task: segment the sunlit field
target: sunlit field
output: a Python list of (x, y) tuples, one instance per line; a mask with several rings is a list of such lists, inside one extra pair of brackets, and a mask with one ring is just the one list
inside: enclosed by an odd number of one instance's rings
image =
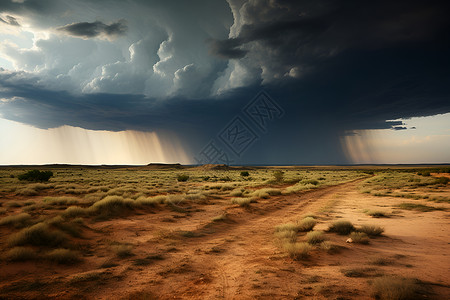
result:
[[(403, 246), (395, 237), (404, 235), (408, 226), (422, 227), (413, 238), (433, 238), (432, 233), (421, 236), (420, 231), (430, 227), (428, 216), (444, 223), (450, 203), (448, 169), (413, 169), (391, 170), (363, 168), (321, 168), (271, 167), (245, 168), (218, 166), (187, 167), (176, 165), (155, 165), (146, 167), (119, 168), (69, 167), (44, 168), (54, 173), (48, 181), (34, 182), (19, 179), (29, 168), (4, 168), (0, 170), (0, 256), (1, 274), (0, 295), (8, 297), (29, 297), (70, 298), (79, 295), (95, 298), (109, 297), (105, 290), (120, 298), (151, 297), (167, 297), (172, 294), (182, 298), (190, 298), (200, 291), (203, 297), (228, 297), (239, 292), (251, 297), (313, 296), (325, 300), (339, 292), (352, 293), (347, 282), (341, 282), (343, 277), (357, 285), (355, 295), (392, 299), (385, 295), (393, 284), (406, 285), (414, 297), (424, 295), (443, 295), (449, 292), (447, 282), (442, 282), (442, 272), (422, 278), (407, 276), (411, 267), (418, 273), (421, 267), (409, 252), (411, 248)], [(298, 279), (284, 286), (280, 283), (292, 275)], [(437, 253), (430, 260), (445, 259)], [(231, 278), (242, 278), (231, 283)]]

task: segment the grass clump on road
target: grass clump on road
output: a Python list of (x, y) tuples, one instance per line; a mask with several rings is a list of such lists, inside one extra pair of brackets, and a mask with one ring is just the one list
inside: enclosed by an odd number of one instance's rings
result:
[(362, 225), (358, 230), (358, 232), (361, 232), (367, 234), (367, 235), (372, 237), (379, 236), (384, 232), (384, 228), (374, 225)]
[(350, 235), (350, 237), (354, 243), (364, 244), (368, 244), (369, 242), (369, 238), (367, 234), (363, 232), (352, 232)]
[(351, 232), (355, 230), (355, 228), (351, 222), (350, 221), (340, 220), (342, 221), (337, 221), (333, 223), (329, 226), (328, 231), (336, 233), (342, 235), (347, 235), (351, 233)]

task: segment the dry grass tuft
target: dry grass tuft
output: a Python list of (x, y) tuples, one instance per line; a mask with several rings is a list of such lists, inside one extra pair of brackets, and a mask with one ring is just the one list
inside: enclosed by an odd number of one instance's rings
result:
[(251, 205), (249, 204), (255, 201), (251, 199), (253, 198), (232, 198), (231, 201), (233, 204), (237, 204), (242, 207), (247, 207)]
[(0, 226), (3, 225), (10, 225), (15, 227), (16, 228), (22, 228), (28, 226), (31, 222), (31, 217), (29, 214), (25, 213), (21, 213), (19, 214), (5, 217), (1, 219), (0, 220)]
[(377, 218), (387, 218), (389, 217), (385, 212), (377, 210), (368, 210), (364, 212), (366, 213), (366, 214), (372, 217)]
[(325, 236), (323, 232), (321, 231), (311, 231), (306, 234), (306, 236), (307, 242), (310, 244), (318, 244), (323, 242), (324, 240), (325, 242)]
[(124, 258), (129, 257), (134, 255), (132, 252), (133, 247), (130, 245), (114, 245), (112, 248), (116, 255), (120, 258)]
[(368, 244), (369, 242), (369, 238), (367, 234), (363, 232), (352, 232), (350, 235), (350, 237), (353, 241), (355, 243), (364, 244)]
[(419, 287), (414, 279), (392, 276), (381, 276), (383, 277), (375, 278), (372, 282), (373, 295), (376, 299), (385, 300), (397, 300), (418, 299), (417, 290), (418, 292)]
[(282, 247), (287, 254), (291, 257), (295, 259), (304, 259), (308, 257), (310, 251), (314, 248), (310, 244), (302, 242), (296, 243), (285, 242), (282, 246)]
[(108, 196), (103, 199), (95, 203), (87, 210), (93, 213), (98, 214), (100, 218), (110, 218), (119, 215), (134, 208), (134, 200), (129, 199), (125, 199), (121, 196)]
[(384, 228), (374, 225), (363, 225), (357, 230), (360, 232), (362, 232), (368, 235), (373, 237), (375, 236), (379, 236), (384, 232)]
[(8, 239), (8, 244), (11, 246), (21, 246), (25, 245), (44, 246), (57, 246), (63, 244), (67, 241), (67, 236), (63, 232), (56, 230), (51, 230), (48, 224), (43, 223), (39, 223), (24, 229), (12, 235)]
[(79, 202), (78, 198), (72, 197), (45, 197), (43, 200), (43, 202), (49, 205), (69, 205), (78, 204)]
[(55, 249), (45, 254), (45, 258), (50, 261), (53, 262), (60, 264), (74, 264), (80, 262), (81, 260), (79, 253), (72, 250), (60, 248), (61, 249)]
[(317, 222), (313, 217), (309, 216), (302, 219), (302, 220), (297, 223), (297, 231), (301, 232), (305, 232), (309, 231), (313, 229)]
[(37, 254), (33, 249), (24, 247), (15, 247), (11, 249), (4, 255), (4, 259), (8, 261), (16, 261), (14, 262), (25, 261), (34, 260), (38, 258)]
[(397, 206), (402, 209), (411, 210), (415, 210), (423, 212), (428, 212), (438, 210), (444, 210), (443, 208), (439, 207), (435, 207), (421, 204), (413, 203), (401, 203), (401, 204)]
[(86, 209), (76, 206), (71, 206), (67, 208), (62, 214), (64, 217), (71, 218), (82, 216), (86, 214)]
[(342, 220), (341, 221), (337, 221), (331, 224), (328, 229), (330, 232), (334, 232), (341, 235), (345, 235), (349, 234), (353, 231), (355, 230), (355, 229), (352, 223), (348, 221)]
[(81, 237), (81, 234), (82, 230), (79, 223), (77, 222), (71, 222), (65, 219), (61, 216), (57, 216), (53, 218), (46, 221), (47, 224), (51, 225), (51, 226), (69, 234), (70, 235), (74, 237)]
[(151, 197), (146, 197), (142, 196), (136, 199), (135, 201), (135, 205), (140, 206), (156, 206), (156, 205), (164, 203), (167, 199), (167, 196), (161, 195), (157, 195), (159, 196)]
[(222, 222), (228, 220), (228, 217), (226, 213), (222, 214), (218, 216), (212, 218), (211, 221), (214, 222)]
[(325, 241), (320, 244), (320, 249), (324, 250), (325, 251), (330, 254), (333, 254), (339, 252), (339, 246), (335, 245), (328, 241)]
[(279, 239), (281, 242), (282, 243), (286, 242), (295, 243), (297, 239), (297, 235), (296, 231), (292, 230), (287, 230), (283, 231), (276, 231), (274, 235), (275, 235), (275, 237)]

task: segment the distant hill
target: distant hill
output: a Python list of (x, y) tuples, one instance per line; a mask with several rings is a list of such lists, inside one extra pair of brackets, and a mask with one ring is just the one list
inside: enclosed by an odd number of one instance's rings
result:
[(145, 169), (155, 169), (157, 170), (162, 169), (183, 169), (186, 167), (178, 163), (173, 164), (155, 163), (151, 163), (147, 165)]

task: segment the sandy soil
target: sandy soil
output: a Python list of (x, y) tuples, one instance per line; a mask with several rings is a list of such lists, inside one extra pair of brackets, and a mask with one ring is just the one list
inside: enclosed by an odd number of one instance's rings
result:
[[(91, 299), (321, 299), (372, 299), (370, 280), (381, 274), (396, 274), (421, 280), (429, 299), (450, 299), (450, 212), (443, 210), (424, 212), (401, 210), (394, 207), (405, 200), (400, 198), (372, 196), (358, 192), (358, 181), (287, 196), (278, 196), (262, 200), (248, 208), (229, 205), (229, 201), (216, 200), (209, 205), (202, 205), (186, 208), (181, 212), (161, 208), (103, 222), (88, 223), (83, 238), (78, 240), (80, 248), (91, 250), (92, 254), (83, 263), (73, 266), (52, 265), (46, 262), (30, 263), (0, 263), (0, 298)], [(384, 236), (372, 239), (368, 245), (345, 243), (347, 237), (326, 233), (329, 240), (340, 247), (339, 253), (331, 254), (315, 249), (307, 260), (296, 261), (286, 256), (277, 246), (273, 235), (275, 226), (296, 220), (306, 213), (314, 213), (320, 218), (316, 229), (325, 230), (331, 222), (341, 219), (352, 221), (355, 225), (376, 224), (385, 227)], [(111, 240), (134, 245), (132, 256), (120, 259), (110, 254)], [(390, 214), (389, 218), (373, 218), (363, 213), (364, 208), (382, 210)], [(364, 274), (358, 277), (345, 277), (344, 272), (352, 269), (362, 269)], [(385, 258), (389, 263), (381, 266), (370, 264), (376, 258)], [(411, 200), (419, 203), (450, 208), (446, 203), (437, 204), (419, 200)], [(224, 214), (228, 215), (225, 221), (212, 222), (212, 218)], [(0, 233), (2, 240), (6, 235), (4, 228)], [(450, 192), (448, 188), (441, 193), (448, 196)]]

